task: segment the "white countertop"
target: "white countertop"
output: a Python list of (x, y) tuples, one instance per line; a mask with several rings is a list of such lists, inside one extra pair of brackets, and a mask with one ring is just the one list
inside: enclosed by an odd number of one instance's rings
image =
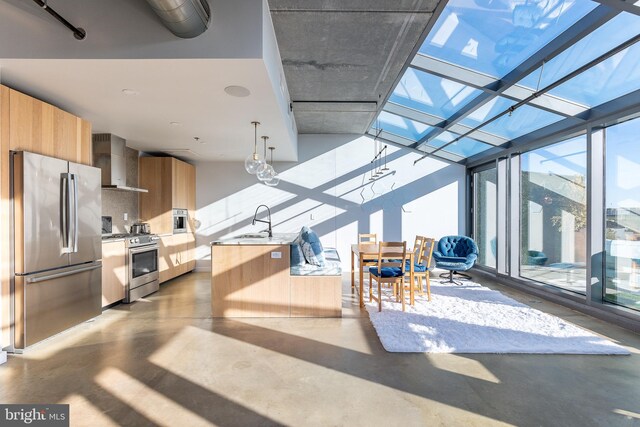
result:
[(266, 233), (250, 233), (242, 235), (236, 236), (229, 238), (212, 241), (210, 245), (279, 245), (290, 244), (294, 241), (298, 234), (299, 233), (274, 233), (273, 237), (269, 238)]

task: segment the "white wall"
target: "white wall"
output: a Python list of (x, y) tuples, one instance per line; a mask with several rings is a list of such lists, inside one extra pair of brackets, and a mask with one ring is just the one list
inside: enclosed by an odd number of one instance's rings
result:
[(465, 167), (427, 158), (413, 167), (417, 154), (389, 146), (388, 165), (390, 171), (372, 185), (369, 180), (370, 162), (374, 154), (374, 143), (369, 137), (354, 135), (300, 135), (298, 141), (299, 163), (275, 163), (275, 169), (280, 172), (282, 180), (279, 186), (274, 188), (258, 183), (255, 177), (246, 173), (242, 164), (235, 162), (196, 162), (196, 219), (200, 222), (196, 237), (197, 269), (202, 270), (210, 269), (210, 241), (246, 232), (262, 230), (260, 226), (252, 226), (251, 221), (256, 207), (263, 202), (271, 208), (275, 232), (297, 232), (305, 224), (318, 231), (324, 246), (338, 248), (345, 269), (349, 262), (349, 245), (356, 241), (358, 232), (376, 232), (381, 240), (405, 240), (412, 244), (416, 233), (438, 238), (444, 235), (465, 233), (465, 196), (464, 191)]

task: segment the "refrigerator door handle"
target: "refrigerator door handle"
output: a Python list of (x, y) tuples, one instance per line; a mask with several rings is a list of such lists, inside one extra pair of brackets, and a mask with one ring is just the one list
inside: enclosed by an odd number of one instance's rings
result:
[(73, 226), (74, 232), (74, 239), (73, 252), (78, 253), (78, 227), (79, 229), (78, 222), (79, 222), (78, 215), (78, 175), (74, 174), (71, 174), (71, 178), (74, 184), (73, 187), (73, 196), (74, 228)]
[(67, 173), (63, 173), (61, 177), (62, 179), (62, 187), (63, 191), (61, 196), (62, 198), (62, 228), (63, 246), (68, 252), (72, 252), (71, 239), (71, 229), (70, 231), (71, 223), (71, 211), (72, 207), (71, 202), (71, 174)]
[(84, 267), (57, 273), (42, 276), (32, 277), (27, 277), (26, 280), (27, 283), (36, 283), (63, 277), (73, 275), (82, 272), (96, 269), (101, 267), (103, 265), (100, 263), (92, 263), (91, 265)]
[(65, 248), (67, 248), (69, 244), (68, 239), (68, 232), (67, 209), (67, 200), (68, 194), (67, 179), (66, 174), (61, 174), (61, 178), (60, 183), (61, 187), (60, 198), (60, 210), (61, 214), (60, 218), (62, 234), (63, 246)]

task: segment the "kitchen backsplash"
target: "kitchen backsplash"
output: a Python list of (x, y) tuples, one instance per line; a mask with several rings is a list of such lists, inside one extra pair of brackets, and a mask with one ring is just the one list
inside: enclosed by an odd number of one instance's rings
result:
[[(113, 233), (123, 233), (128, 232), (130, 226), (138, 221), (139, 211), (139, 206), (138, 201), (139, 193), (131, 191), (124, 191), (106, 190), (102, 189), (102, 216), (111, 216), (113, 224)], [(127, 147), (125, 148), (127, 175), (127, 186), (138, 187), (138, 161), (139, 151)], [(128, 219), (124, 221), (124, 213), (128, 213)]]

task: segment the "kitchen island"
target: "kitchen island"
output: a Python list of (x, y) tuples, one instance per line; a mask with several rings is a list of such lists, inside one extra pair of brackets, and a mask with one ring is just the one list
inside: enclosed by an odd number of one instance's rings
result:
[(277, 234), (271, 237), (261, 234), (247, 234), (231, 238), (211, 242), (212, 270), (211, 288), (213, 317), (341, 317), (341, 277), (336, 275), (307, 277), (301, 276), (292, 276), (290, 272), (290, 246), (297, 236), (296, 232), (291, 234)]

